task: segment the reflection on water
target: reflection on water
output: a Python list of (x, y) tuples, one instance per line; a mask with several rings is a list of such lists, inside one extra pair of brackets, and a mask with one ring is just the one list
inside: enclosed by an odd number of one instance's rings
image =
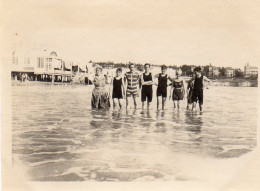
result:
[[(211, 87), (205, 94), (205, 111), (202, 113), (185, 109), (185, 104), (178, 110), (171, 109), (173, 104), (168, 100), (166, 111), (156, 110), (156, 102), (154, 101), (149, 112), (142, 112), (140, 108), (136, 109), (106, 110), (108, 111), (90, 110), (90, 95), (91, 87), (75, 86), (60, 87), (51, 86), (31, 87), (13, 87), (12, 107), (13, 111), (13, 165), (24, 164), (31, 180), (48, 181), (81, 181), (85, 180), (104, 181), (142, 181), (182, 179), (180, 180), (196, 179), (183, 170), (186, 165), (192, 162), (185, 160), (192, 156), (216, 161), (239, 157), (256, 147), (256, 120), (257, 110), (256, 106), (257, 88), (251, 88)], [(243, 91), (247, 91), (245, 100)], [(187, 174), (180, 177), (180, 173)], [(238, 97), (234, 100), (233, 95)], [(242, 103), (237, 100), (244, 100)]]
[(202, 113), (197, 114), (193, 112), (189, 112), (187, 111), (185, 115), (186, 116), (185, 121), (186, 124), (188, 125), (187, 130), (195, 133), (198, 134), (201, 132), (201, 128), (203, 128)]

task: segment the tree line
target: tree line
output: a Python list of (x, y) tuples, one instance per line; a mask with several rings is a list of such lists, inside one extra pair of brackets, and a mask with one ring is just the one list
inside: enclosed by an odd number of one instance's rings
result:
[[(96, 64), (97, 64), (103, 67), (104, 68), (112, 67), (115, 68), (124, 68), (128, 67), (129, 64), (134, 62), (122, 63), (114, 63), (113, 61), (101, 62), (97, 62), (89, 61), (89, 63)], [(192, 65), (183, 65), (179, 67), (175, 65), (171, 65), (167, 67), (173, 69), (181, 69), (182, 71), (182, 75), (188, 76), (192, 75), (193, 71), (194, 68), (198, 66)], [(219, 77), (223, 77), (226, 76), (226, 72), (227, 68), (225, 67), (215, 67), (213, 68), (217, 68), (219, 72)], [(203, 75), (210, 77), (209, 72), (210, 74), (210, 67), (214, 67), (210, 65), (206, 65), (208, 66), (204, 66), (202, 71)], [(243, 77), (244, 75), (243, 71), (239, 69), (234, 69), (234, 77)], [(134, 63), (136, 66), (137, 70), (141, 71), (145, 70), (143, 68), (143, 64), (139, 63)], [(151, 66), (157, 66), (159, 65), (155, 65), (151, 64)]]

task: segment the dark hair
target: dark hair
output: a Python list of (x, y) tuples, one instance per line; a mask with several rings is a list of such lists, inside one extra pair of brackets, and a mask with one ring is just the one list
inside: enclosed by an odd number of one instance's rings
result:
[(134, 63), (133, 63), (129, 63), (129, 67), (132, 65), (136, 66), (135, 65)]
[(162, 65), (161, 68), (162, 69), (167, 69), (167, 66), (166, 65)]
[(116, 72), (122, 72), (122, 68), (117, 68)]
[(201, 72), (201, 67), (196, 67), (194, 70), (194, 72), (198, 71), (196, 72)]
[(150, 64), (149, 63), (145, 63), (144, 66), (148, 65), (150, 69)]

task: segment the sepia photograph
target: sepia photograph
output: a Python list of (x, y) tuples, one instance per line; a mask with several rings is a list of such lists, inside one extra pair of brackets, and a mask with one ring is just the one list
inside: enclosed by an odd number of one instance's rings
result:
[(248, 191), (259, 190), (260, 185), (257, 181), (260, 175), (257, 128), (259, 123), (258, 112), (258, 68), (260, 62), (259, 45), (260, 25), (259, 2), (242, 0), (200, 1), (187, 0), (183, 1), (151, 0), (138, 1), (100, 0), (94, 1), (86, 0), (70, 1), (52, 0), (32, 1), (9, 0), (1, 2), (1, 31), (0, 35), (1, 49), (1, 88), (2, 190), (149, 190), (167, 190)]

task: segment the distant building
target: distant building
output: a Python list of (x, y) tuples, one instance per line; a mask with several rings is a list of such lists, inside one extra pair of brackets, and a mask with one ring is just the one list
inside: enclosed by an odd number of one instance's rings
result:
[(233, 68), (229, 67), (227, 67), (226, 69), (225, 67), (225, 72), (224, 72), (226, 77), (234, 77), (235, 75), (235, 70)]
[(219, 73), (219, 68), (211, 65), (211, 63), (208, 68), (209, 68), (208, 75), (208, 77), (218, 77), (220, 72)]
[(220, 73), (220, 72), (218, 67), (214, 67), (213, 70), (213, 77), (218, 77)]
[[(65, 82), (69, 82), (72, 78), (73, 74), (74, 74), (72, 69), (74, 65), (72, 61), (66, 60), (58, 56), (56, 52), (52, 52), (48, 53), (47, 51), (38, 51), (22, 52), (14, 51), (12, 54), (12, 58), (11, 71), (12, 79), (16, 80), (20, 80), (23, 75), (27, 76), (25, 80), (36, 81), (48, 81)], [(86, 69), (82, 66), (81, 67), (77, 64), (78, 67), (77, 72), (85, 72)]]
[(239, 68), (236, 68), (235, 71), (235, 77), (243, 77), (244, 76), (244, 72)]
[(258, 75), (258, 67), (254, 66), (250, 66), (249, 63), (247, 63), (244, 68), (244, 75), (245, 77), (256, 76)]

